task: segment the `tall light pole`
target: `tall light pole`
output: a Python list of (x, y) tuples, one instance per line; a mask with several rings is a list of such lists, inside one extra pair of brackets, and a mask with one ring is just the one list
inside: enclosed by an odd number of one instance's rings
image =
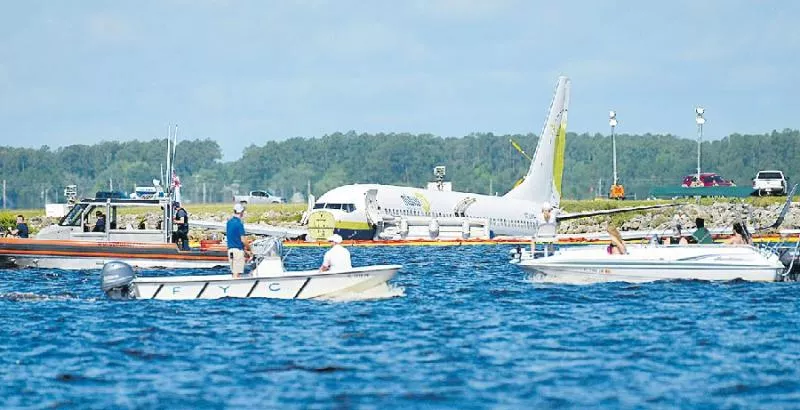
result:
[(613, 185), (617, 185), (618, 181), (617, 168), (617, 159), (616, 150), (615, 135), (614, 131), (617, 124), (616, 112), (612, 110), (609, 113), (609, 124), (611, 128), (612, 150), (612, 157), (613, 179)]
[(695, 108), (696, 116), (696, 120), (698, 137), (697, 154), (697, 184), (703, 184), (700, 178), (701, 170), (701, 144), (703, 132), (703, 126), (705, 122), (704, 113), (704, 108), (699, 106)]

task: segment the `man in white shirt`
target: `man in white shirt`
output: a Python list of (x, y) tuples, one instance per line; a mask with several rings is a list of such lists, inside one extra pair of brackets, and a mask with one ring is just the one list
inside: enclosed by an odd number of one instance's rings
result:
[(341, 245), (342, 237), (337, 234), (333, 234), (328, 240), (333, 243), (333, 246), (325, 253), (323, 263), (320, 268), (320, 271), (346, 270), (352, 268), (350, 254), (348, 250)]

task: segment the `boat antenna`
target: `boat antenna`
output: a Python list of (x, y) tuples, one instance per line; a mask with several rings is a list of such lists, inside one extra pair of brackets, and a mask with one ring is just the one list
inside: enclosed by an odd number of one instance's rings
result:
[(177, 142), (178, 130), (178, 126), (176, 123), (175, 127), (174, 138), (172, 148), (172, 160), (171, 160), (173, 168), (174, 168), (175, 159)]
[[(166, 159), (166, 168), (162, 174), (163, 180), (166, 184), (169, 179), (168, 173), (170, 173), (171, 165), (170, 161), (171, 143), (171, 127), (168, 126), (167, 146)], [(171, 194), (171, 187), (167, 187), (167, 195)]]

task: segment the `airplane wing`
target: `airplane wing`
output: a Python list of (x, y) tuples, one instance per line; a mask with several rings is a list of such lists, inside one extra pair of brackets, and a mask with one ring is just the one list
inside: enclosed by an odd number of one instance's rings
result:
[[(250, 224), (246, 223), (244, 225), (246, 233), (252, 234), (288, 238), (296, 238), (307, 234), (308, 230), (305, 228), (292, 228), (268, 225), (264, 224)], [(190, 226), (195, 227), (225, 232), (226, 228), (226, 222), (208, 221), (191, 221)]]
[(598, 210), (589, 211), (574, 213), (556, 214), (557, 221), (559, 221), (580, 218), (590, 217), (602, 215), (616, 214), (616, 213), (663, 208), (681, 205), (676, 203), (671, 203), (667, 204), (663, 204), (640, 206), (618, 208), (614, 209)]
[(795, 184), (787, 195), (786, 201), (778, 217), (775, 222), (771, 225), (766, 227), (758, 227), (753, 230), (757, 233), (768, 230), (777, 228), (783, 223), (784, 219), (790, 208), (792, 200), (794, 196), (798, 186), (798, 184)]

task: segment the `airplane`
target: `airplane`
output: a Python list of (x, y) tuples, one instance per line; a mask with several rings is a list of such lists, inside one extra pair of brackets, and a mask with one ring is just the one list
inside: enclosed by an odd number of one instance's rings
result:
[(440, 221), (479, 220), (488, 221), (490, 236), (535, 236), (539, 230), (540, 225), (548, 221), (541, 221), (542, 207), (547, 204), (554, 208), (556, 221), (634, 210), (651, 209), (666, 206), (658, 205), (583, 212), (570, 214), (557, 212), (561, 197), (567, 120), (570, 90), (570, 79), (562, 75), (558, 80), (553, 99), (533, 158), (527, 173), (519, 183), (503, 196), (379, 184), (354, 184), (337, 187), (319, 197), (308, 212), (307, 219), (309, 240), (324, 240), (335, 233), (346, 239), (361, 240), (374, 240), (380, 221), (390, 219), (412, 221)]

